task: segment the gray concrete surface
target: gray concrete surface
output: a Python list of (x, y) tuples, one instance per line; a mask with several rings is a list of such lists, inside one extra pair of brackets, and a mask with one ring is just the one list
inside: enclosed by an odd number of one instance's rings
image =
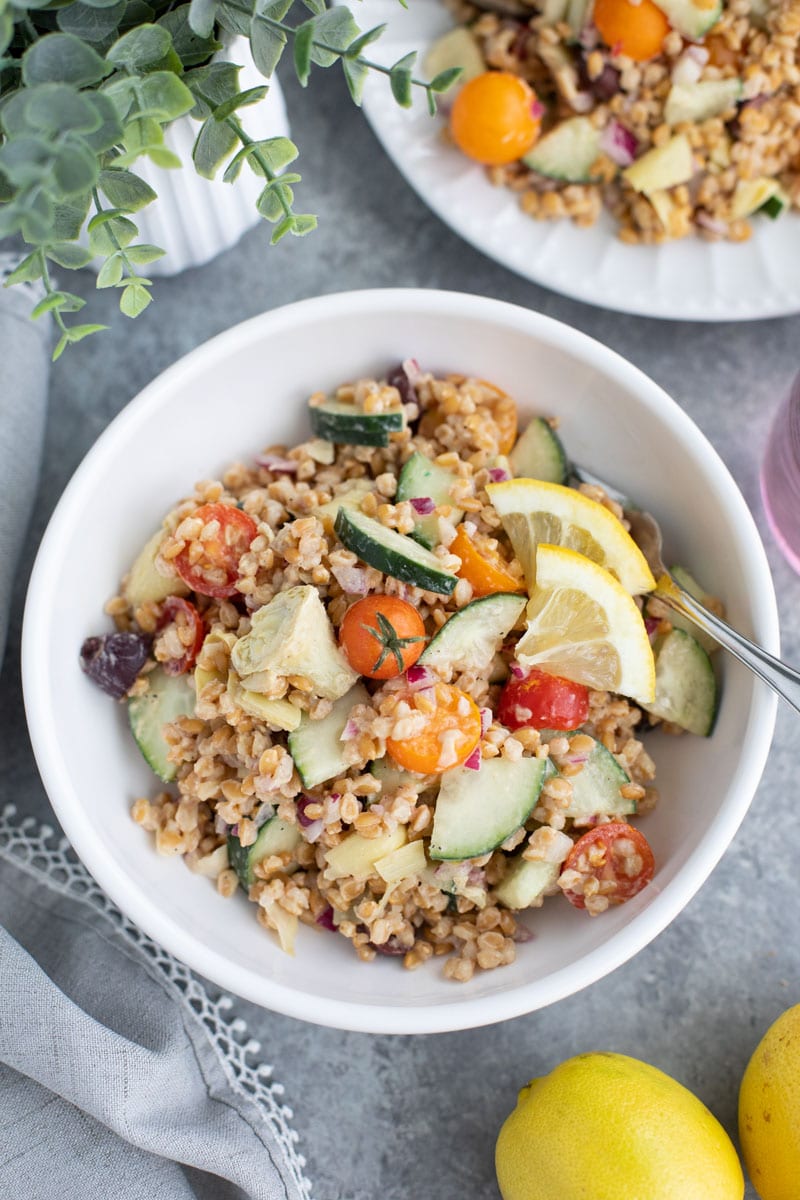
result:
[[(723, 861), (684, 913), (638, 957), (590, 989), (541, 1012), (477, 1031), (408, 1039), (347, 1034), (303, 1024), (244, 1005), (241, 1010), (287, 1089), (318, 1200), (497, 1200), (492, 1154), (496, 1134), (521, 1085), (575, 1052), (604, 1047), (646, 1059), (692, 1087), (735, 1136), (738, 1082), (759, 1036), (781, 1011), (800, 1000), (800, 941), (797, 930), (797, 718), (782, 710), (768, 768), (749, 815)], [(258, 229), (211, 265), (157, 284), (157, 301), (134, 325), (112, 312), (115, 295), (95, 292), (93, 277), (83, 272), (76, 287), (87, 299), (86, 320), (110, 321), (111, 331), (71, 349), (54, 372), (40, 494), (19, 576), (10, 643), (0, 689), (0, 755), (4, 796), (38, 817), (51, 816), (28, 745), (20, 699), (17, 659), (25, 582), (41, 532), (67, 480), (106, 423), (157, 373), (209, 336), (261, 310), (310, 295), (363, 286), (418, 285), (484, 293), (541, 310), (587, 332), (625, 355), (673, 394), (714, 443), (738, 481), (765, 535), (780, 602), (785, 657), (800, 664), (800, 580), (787, 568), (766, 533), (757, 487), (758, 462), (771, 413), (800, 362), (800, 318), (714, 326), (663, 323), (600, 311), (557, 296), (513, 276), (461, 242), (426, 209), (386, 158), (361, 115), (348, 104), (339, 80), (319, 74), (306, 93), (290, 82), (285, 86), (294, 130), (303, 150), (300, 208), (322, 214), (319, 232), (270, 250), (266, 230)]]

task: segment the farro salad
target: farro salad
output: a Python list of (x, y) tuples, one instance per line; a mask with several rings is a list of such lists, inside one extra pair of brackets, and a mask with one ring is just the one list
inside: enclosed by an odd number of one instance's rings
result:
[(656, 869), (647, 839), (630, 821), (656, 805), (655, 767), (639, 733), (651, 726), (709, 734), (717, 707), (716, 682), (706, 648), (647, 597), (655, 580), (627, 530), (623, 510), (597, 486), (571, 487), (568, 461), (552, 418), (535, 417), (518, 436), (516, 402), (492, 383), (455, 374), (437, 377), (408, 360), (381, 380), (363, 379), (309, 399), (310, 438), (296, 447), (274, 446), (204, 482), (167, 514), (106, 606), (117, 631), (85, 640), (81, 663), (91, 680), (126, 705), (133, 737), (166, 790), (134, 800), (132, 815), (162, 854), (177, 855), (229, 897), (242, 887), (264, 926), (292, 953), (299, 922), (348, 938), (361, 960), (397, 954), (408, 969), (445, 955), (444, 974), (455, 981), (510, 962), (531, 932), (518, 916), (554, 896), (593, 916), (638, 894)]
[(800, 0), (453, 0), (448, 4), (460, 24), (431, 47), (425, 66), (434, 73), (459, 66), (463, 73), (449, 116), (449, 136), (466, 155), (485, 165), (493, 183), (517, 191), (523, 211), (537, 219), (570, 218), (580, 225), (592, 225), (605, 207), (616, 220), (622, 241), (656, 243), (694, 233), (708, 240), (744, 241), (752, 235), (751, 216), (774, 218), (800, 205)]

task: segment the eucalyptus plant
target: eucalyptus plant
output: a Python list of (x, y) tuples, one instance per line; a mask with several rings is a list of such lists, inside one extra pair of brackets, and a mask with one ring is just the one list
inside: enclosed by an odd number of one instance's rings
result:
[(408, 108), (415, 88), (424, 90), (431, 113), (436, 113), (436, 97), (453, 83), (459, 71), (445, 71), (429, 82), (416, 78), (414, 52), (387, 68), (366, 54), (386, 26), (361, 31), (348, 7), (327, 7), (326, 0), (193, 0), (179, 5), (170, 0), (0, 0), (0, 237), (19, 234), (31, 249), (6, 283), (41, 280), (46, 294), (31, 315), (53, 314), (60, 336), (52, 356), (57, 359), (66, 347), (105, 327), (101, 325), (67, 323), (66, 317), (84, 306), (80, 296), (55, 286), (50, 268), (79, 269), (98, 256), (103, 258), (96, 286), (120, 289), (120, 310), (128, 317), (137, 317), (153, 299), (146, 267), (165, 253), (160, 247), (140, 242), (135, 213), (156, 199), (156, 192), (136, 172), (137, 160), (145, 157), (164, 170), (183, 165), (164, 142), (164, 128), (187, 112), (199, 122), (192, 155), (195, 171), (209, 179), (220, 172), (232, 185), (245, 167), (264, 179), (256, 208), (273, 227), (272, 243), (289, 234), (301, 237), (316, 228), (316, 216), (294, 210), (294, 189), (301, 176), (289, 168), (299, 152), (287, 137), (252, 140), (241, 125), (240, 110), (263, 101), (270, 83), (240, 91), (237, 66), (220, 58), (226, 36), (245, 35), (260, 73), (268, 82), (291, 44), (294, 70), (305, 87), (314, 67), (340, 66), (353, 101), (359, 105), (370, 72), (387, 74), (395, 101)]

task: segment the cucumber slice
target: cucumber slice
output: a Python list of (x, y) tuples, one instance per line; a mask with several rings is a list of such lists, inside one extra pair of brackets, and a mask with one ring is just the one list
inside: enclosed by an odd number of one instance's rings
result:
[(402, 786), (410, 785), (421, 791), (428, 786), (430, 781), (433, 777), (407, 771), (397, 766), (390, 757), (387, 756), (381, 759), (373, 761), (369, 767), (370, 773), (382, 783), (382, 795), (387, 795), (395, 791)]
[(509, 460), (513, 473), (517, 477), (531, 478), (563, 485), (568, 482), (568, 462), (564, 448), (559, 438), (548, 422), (541, 418), (534, 418), (528, 425), (509, 455)]
[(176, 676), (169, 676), (159, 667), (148, 675), (149, 688), (147, 692), (128, 701), (128, 714), (131, 730), (139, 748), (148, 763), (159, 778), (165, 782), (172, 782), (177, 774), (177, 765), (168, 760), (169, 747), (163, 735), (164, 726), (175, 721), (180, 717), (194, 714), (195, 692), (193, 677), (185, 674)]
[(359, 511), (340, 508), (335, 521), (334, 530), (342, 544), (358, 556), (362, 561), (386, 574), (427, 591), (450, 596), (458, 581), (457, 577), (443, 569), (439, 560), (433, 553), (410, 538), (384, 526)]
[(134, 609), (148, 602), (159, 602), (171, 595), (184, 596), (189, 593), (189, 589), (177, 575), (170, 577), (163, 576), (156, 570), (155, 559), (166, 533), (160, 528), (147, 542), (138, 555), (124, 583), (123, 592), (127, 601)]
[(457, 83), (459, 88), (485, 71), (486, 66), (476, 38), (469, 29), (461, 26), (450, 30), (435, 41), (426, 53), (424, 60), (425, 78), (432, 79), (446, 70), (458, 68), (462, 71)]
[(304, 787), (310, 788), (346, 772), (349, 766), (344, 757), (344, 746), (341, 740), (350, 712), (356, 705), (369, 703), (370, 697), (363, 684), (358, 684), (336, 702), (328, 716), (314, 721), (304, 714), (298, 728), (289, 734), (288, 747)]
[(699, 40), (716, 24), (722, 13), (722, 1), (718, 0), (709, 6), (689, 0), (655, 0), (656, 5), (662, 10), (672, 27), (685, 37), (694, 40)]
[(363, 499), (376, 488), (373, 480), (363, 478), (359, 478), (351, 481), (337, 494), (328, 502), (312, 510), (312, 515), (316, 516), (322, 523), (327, 534), (333, 535), (335, 519), (340, 508), (360, 510)]
[(760, 207), (757, 211), (763, 213), (773, 220), (778, 218), (788, 207), (790, 202), (788, 196), (781, 191), (769, 197)]
[(741, 219), (751, 215), (761, 208), (780, 192), (780, 186), (777, 180), (773, 178), (763, 177), (750, 180), (741, 180), (737, 183), (731, 203), (731, 218), (736, 219)]
[(238, 837), (232, 834), (228, 838), (228, 857), (230, 865), (235, 871), (244, 890), (248, 891), (255, 881), (255, 868), (257, 864), (272, 855), (288, 852), (293, 852), (302, 839), (299, 828), (273, 816), (259, 831), (255, 842), (247, 847), (243, 847)]
[(501, 758), (484, 760), (478, 773), (461, 767), (444, 773), (436, 805), (429, 854), (433, 860), (462, 860), (481, 856), (493, 850), (524, 824), (536, 804), (545, 776), (545, 759), (523, 758), (516, 762)]
[(680, 629), (675, 629), (657, 641), (654, 647), (656, 670), (655, 701), (646, 708), (650, 713), (700, 736), (709, 736), (713, 729), (718, 705), (718, 692), (712, 665), (708, 654), (694, 637)]
[(480, 673), (489, 669), (496, 653), (519, 618), (527, 602), (527, 596), (513, 593), (497, 593), (474, 600), (449, 618), (432, 639), (420, 657), (419, 663), (441, 673), (460, 668)]
[(669, 92), (664, 109), (664, 119), (670, 126), (682, 122), (699, 123), (721, 114), (735, 106), (742, 93), (742, 83), (739, 78), (717, 80), (703, 80), (690, 84), (674, 84)]
[(327, 400), (322, 406), (309, 406), (310, 421), (313, 432), (317, 437), (335, 443), (383, 447), (388, 446), (390, 433), (402, 430), (405, 426), (405, 413), (401, 410), (378, 413), (366, 413), (349, 404)]
[[(671, 609), (667, 618), (673, 627), (683, 630), (695, 639), (710, 654), (719, 649), (719, 644), (711, 635), (700, 629), (690, 619)], [(670, 573), (681, 587), (702, 604), (707, 605), (710, 598), (706, 592), (691, 574), (684, 568), (680, 566), (670, 568)]]
[[(456, 478), (453, 472), (436, 464), (419, 452), (415, 452), (402, 468), (398, 481), (396, 497), (397, 501), (429, 497), (438, 508), (448, 504), (451, 509), (449, 520), (455, 525), (463, 518), (463, 510), (454, 507), (450, 498), (450, 490)], [(415, 513), (415, 528), (411, 536), (426, 548), (431, 549), (439, 543), (438, 520), (436, 514), (422, 515)]]
[(627, 816), (636, 812), (636, 801), (623, 798), (620, 793), (620, 788), (630, 782), (630, 777), (613, 756), (601, 742), (595, 740), (594, 745), (582, 770), (576, 775), (570, 777), (572, 796), (565, 815), (575, 820), (600, 815)]
[(599, 156), (601, 134), (588, 117), (579, 116), (562, 122), (539, 140), (531, 151), (522, 157), (522, 162), (531, 169), (546, 177), (574, 183), (588, 182), (592, 179), (591, 168)]
[(562, 864), (546, 862), (539, 860), (530, 861), (516, 855), (508, 865), (504, 878), (495, 890), (496, 899), (509, 908), (519, 910), (541, 905), (545, 895), (556, 889), (556, 882), (562, 870)]

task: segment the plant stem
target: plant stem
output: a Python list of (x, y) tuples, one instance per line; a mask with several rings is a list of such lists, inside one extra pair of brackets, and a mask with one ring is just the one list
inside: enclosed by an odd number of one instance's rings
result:
[[(41, 270), (41, 277), (48, 297), (55, 294), (55, 289), (53, 288), (44, 247), (39, 247), (38, 253)], [(61, 333), (66, 335), (68, 332), (59, 308), (54, 308), (53, 315), (56, 323)]]
[[(139, 278), (124, 249), (120, 243), (110, 223), (106, 223), (106, 231), (112, 244), (115, 248), (115, 252), (119, 254), (125, 270), (129, 278)], [(97, 188), (92, 188), (92, 195), (96, 212), (99, 215), (106, 211), (101, 202)]]
[[(225, 117), (225, 122), (237, 136), (243, 146), (247, 147), (255, 145), (254, 140), (245, 131), (241, 125), (234, 117)], [(278, 178), (269, 166), (260, 150), (254, 149), (251, 155), (261, 168), (267, 180), (272, 184)], [(289, 218), (293, 217), (291, 206), (287, 200), (283, 189), (279, 187), (275, 191), (285, 215)]]

